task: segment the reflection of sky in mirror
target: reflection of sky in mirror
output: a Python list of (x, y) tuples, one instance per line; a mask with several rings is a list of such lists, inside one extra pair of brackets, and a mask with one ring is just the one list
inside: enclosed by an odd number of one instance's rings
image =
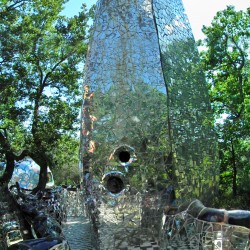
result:
[(188, 19), (183, 6), (180, 1), (174, 1), (168, 0), (166, 1), (161, 0), (153, 1), (153, 8), (156, 21), (157, 25), (159, 40), (162, 51), (166, 45), (173, 42), (182, 41), (186, 38), (193, 37)]
[[(91, 43), (88, 60), (86, 64), (88, 69), (86, 76), (86, 82), (90, 82), (93, 84), (98, 84), (101, 88), (106, 89), (113, 84), (126, 84), (132, 91), (134, 83), (154, 84), (159, 90), (163, 91), (164, 82), (162, 74), (160, 59), (158, 39), (152, 14), (150, 11), (152, 7), (149, 1), (140, 1), (136, 4), (132, 4), (125, 1), (109, 1), (111, 2), (99, 1), (103, 4), (100, 11), (97, 7), (96, 22), (94, 28), (93, 39)], [(118, 10), (110, 13), (110, 8)]]
[[(236, 7), (236, 10), (246, 10), (249, 6), (249, 1), (245, 0), (208, 0), (210, 1), (204, 0), (182, 0), (183, 4), (194, 34), (195, 40), (201, 39), (205, 38), (201, 30), (203, 25), (210, 25), (212, 20), (218, 10), (219, 11), (225, 9), (227, 5), (232, 5)], [(72, 16), (78, 13), (83, 2), (74, 0), (69, 0), (65, 5), (65, 9), (62, 13), (69, 16)], [(89, 9), (93, 4), (96, 4), (97, 0), (85, 0), (84, 3), (86, 3)]]

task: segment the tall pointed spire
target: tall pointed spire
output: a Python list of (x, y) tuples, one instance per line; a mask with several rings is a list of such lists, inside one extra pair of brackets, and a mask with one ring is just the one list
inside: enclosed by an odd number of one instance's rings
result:
[[(85, 69), (85, 88), (82, 112), (81, 147), (80, 154), (83, 177), (86, 194), (98, 212), (96, 228), (100, 235), (102, 250), (113, 242), (115, 250), (119, 244), (130, 246), (142, 243), (145, 235), (151, 235), (155, 241), (159, 241), (160, 233), (161, 216), (167, 201), (162, 198), (166, 188), (174, 188), (178, 199), (183, 201), (193, 197), (201, 198), (213, 193), (217, 174), (216, 165), (216, 146), (212, 127), (213, 121), (210, 110), (210, 105), (204, 76), (199, 69), (199, 56), (188, 20), (183, 7), (181, 0), (100, 0), (97, 4), (95, 19)], [(105, 240), (109, 236), (110, 241)]]

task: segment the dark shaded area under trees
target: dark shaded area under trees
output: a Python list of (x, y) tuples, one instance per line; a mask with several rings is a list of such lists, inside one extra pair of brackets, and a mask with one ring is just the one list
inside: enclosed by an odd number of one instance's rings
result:
[[(82, 65), (87, 50), (88, 34), (88, 21), (93, 15), (92, 10), (87, 11), (85, 4), (76, 17), (68, 18), (60, 15), (64, 4), (67, 0), (59, 0), (48, 3), (32, 0), (18, 0), (0, 3), (0, 16), (1, 20), (0, 33), (1, 40), (0, 51), (0, 158), (7, 163), (6, 171), (0, 179), (1, 185), (7, 184), (11, 177), (14, 167), (14, 162), (28, 155), (34, 159), (41, 167), (41, 173), (37, 190), (45, 188), (48, 165), (59, 175), (61, 168), (71, 168), (71, 163), (77, 165), (78, 141), (76, 133), (79, 127), (78, 115), (82, 100), (81, 93)], [(225, 117), (224, 121), (216, 123), (220, 153), (220, 192), (216, 206), (223, 206), (227, 208), (239, 208), (248, 209), (250, 193), (249, 132), (250, 123), (249, 106), (249, 38), (250, 34), (249, 21), (250, 9), (243, 11), (237, 11), (231, 6), (225, 10), (217, 13), (210, 27), (204, 27), (203, 31), (207, 38), (199, 44), (206, 46), (206, 50), (201, 53), (201, 59), (208, 81), (212, 105), (216, 119)], [(76, 168), (73, 167), (71, 178), (77, 181)], [(64, 176), (59, 177), (62, 181)]]

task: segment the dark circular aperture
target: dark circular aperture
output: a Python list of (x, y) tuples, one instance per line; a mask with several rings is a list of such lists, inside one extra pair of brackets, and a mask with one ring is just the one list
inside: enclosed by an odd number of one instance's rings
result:
[(125, 163), (129, 161), (130, 159), (130, 153), (127, 151), (121, 151), (118, 156), (120, 161)]
[(120, 193), (124, 188), (124, 184), (122, 179), (120, 177), (116, 176), (112, 176), (108, 178), (107, 182), (107, 186), (106, 186), (108, 191), (114, 194)]

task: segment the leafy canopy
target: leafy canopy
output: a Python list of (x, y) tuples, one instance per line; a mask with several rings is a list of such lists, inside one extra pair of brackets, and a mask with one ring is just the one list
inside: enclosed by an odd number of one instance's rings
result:
[(51, 1), (39, 0), (21, 0), (7, 1), (0, 2), (0, 14), (1, 18), (0, 35), (0, 127), (4, 143), (0, 144), (2, 155), (6, 155), (6, 145), (8, 144), (8, 150), (14, 153), (26, 150), (28, 154), (34, 158), (38, 164), (46, 166), (53, 163), (52, 149), (58, 146), (60, 139), (63, 135), (70, 135), (72, 140), (76, 135), (79, 111), (81, 99), (80, 92), (82, 69), (87, 48), (88, 34), (88, 21), (91, 15), (83, 4), (78, 15), (68, 18), (60, 14), (67, 0), (55, 0)]
[(249, 162), (245, 159), (249, 158), (249, 140), (250, 116), (249, 110), (250, 106), (249, 61), (249, 54), (250, 28), (249, 24), (250, 8), (245, 11), (236, 11), (233, 6), (228, 6), (225, 10), (218, 12), (214, 18), (210, 27), (203, 27), (203, 31), (206, 36), (205, 40), (201, 44), (205, 46), (206, 50), (201, 53), (202, 60), (206, 75), (209, 82), (211, 100), (214, 111), (218, 119), (216, 127), (219, 138), (221, 154), (221, 178), (222, 190), (227, 193), (233, 192), (234, 196), (240, 191), (249, 192), (250, 188), (250, 167)]

